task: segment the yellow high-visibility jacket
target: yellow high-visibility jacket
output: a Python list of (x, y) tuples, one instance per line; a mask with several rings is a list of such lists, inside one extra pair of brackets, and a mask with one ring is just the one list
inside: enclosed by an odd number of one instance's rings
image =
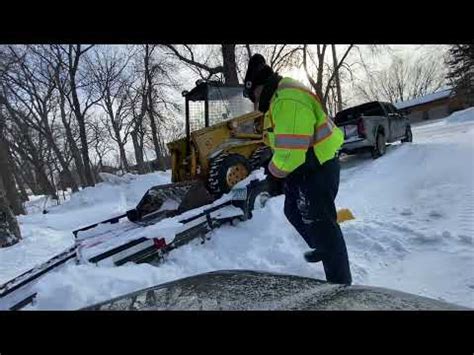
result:
[(302, 84), (290, 78), (282, 78), (271, 100), (269, 110), (265, 113), (264, 122), (264, 137), (266, 144), (272, 148), (273, 154), (269, 167), (271, 174), (278, 178), (284, 178), (305, 162), (307, 149), (312, 146), (316, 156), (321, 164), (335, 157), (337, 151), (343, 143), (344, 137), (342, 132), (325, 113), (318, 97)]

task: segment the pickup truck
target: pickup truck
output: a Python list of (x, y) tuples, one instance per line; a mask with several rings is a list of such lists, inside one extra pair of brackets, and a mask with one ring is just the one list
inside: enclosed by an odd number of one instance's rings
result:
[(335, 123), (344, 133), (344, 143), (339, 153), (354, 154), (365, 151), (370, 151), (374, 159), (384, 155), (386, 151), (386, 144), (395, 142), (399, 140), (402, 142), (412, 142), (412, 133), (410, 123), (408, 118), (400, 113), (392, 104), (383, 102), (374, 101), (346, 109), (337, 113), (334, 119)]

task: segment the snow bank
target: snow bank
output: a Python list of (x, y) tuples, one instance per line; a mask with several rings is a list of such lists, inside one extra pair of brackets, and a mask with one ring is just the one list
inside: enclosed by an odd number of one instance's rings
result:
[(112, 181), (101, 182), (94, 187), (88, 187), (72, 195), (70, 199), (58, 206), (53, 204), (48, 205), (48, 214), (42, 214), (45, 199), (44, 196), (33, 197), (27, 206), (29, 214), (18, 218), (23, 236), (23, 240), (12, 247), (0, 249), (0, 283), (7, 281), (69, 247), (74, 243), (72, 231), (81, 227), (118, 215), (135, 206), (150, 187), (170, 182), (170, 171), (140, 175), (127, 174)]
[(460, 111), (455, 112), (447, 118), (445, 120), (449, 123), (456, 123), (469, 122), (474, 121), (474, 107), (473, 107)]

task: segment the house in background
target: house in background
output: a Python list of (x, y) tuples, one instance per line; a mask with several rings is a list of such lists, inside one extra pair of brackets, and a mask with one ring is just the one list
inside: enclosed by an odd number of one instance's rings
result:
[(440, 91), (411, 100), (394, 103), (395, 107), (408, 117), (411, 123), (419, 122), (425, 120), (440, 119), (448, 116), (453, 112), (465, 108), (463, 102), (455, 96), (452, 89), (447, 89)]

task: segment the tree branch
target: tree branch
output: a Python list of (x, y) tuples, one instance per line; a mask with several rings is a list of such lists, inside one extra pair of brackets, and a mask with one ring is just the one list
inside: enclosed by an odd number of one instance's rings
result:
[(344, 62), (344, 61), (349, 53), (353, 46), (352, 43), (347, 49), (343, 56), (337, 65), (329, 79), (327, 83), (327, 84), (324, 96), (324, 100), (325, 102), (328, 94), (328, 92), (329, 88), (332, 81), (335, 77), (336, 72), (337, 72)]
[[(224, 68), (221, 64), (221, 66), (214, 67), (212, 68), (208, 66), (201, 63), (195, 61), (195, 60), (187, 58), (180, 54), (178, 50), (172, 45), (164, 45), (168, 48), (171, 49), (178, 59), (188, 64), (201, 69), (207, 71), (211, 76), (218, 73), (222, 73), (224, 72)], [(191, 51), (190, 48), (186, 48), (190, 51)]]

